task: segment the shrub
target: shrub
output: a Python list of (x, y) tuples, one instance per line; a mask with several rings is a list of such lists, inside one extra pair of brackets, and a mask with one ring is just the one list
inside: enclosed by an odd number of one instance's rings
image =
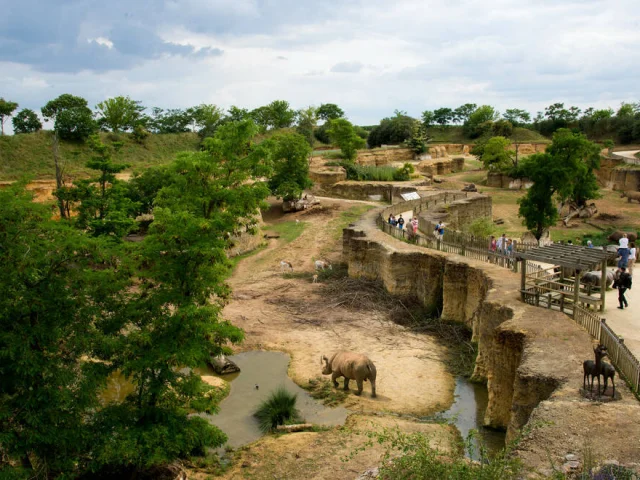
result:
[(353, 126), (348, 120), (339, 118), (341, 119), (330, 120), (330, 126), (328, 130), (329, 137), (333, 144), (337, 145), (341, 150), (344, 157), (349, 160), (354, 160), (357, 155), (357, 150), (365, 146), (366, 142), (355, 133)]
[(406, 181), (410, 180), (411, 176), (415, 170), (412, 164), (406, 163), (400, 168), (394, 170), (393, 175), (393, 181)]
[(330, 144), (331, 142), (328, 132), (329, 126), (329, 122), (326, 122), (321, 126), (315, 129), (314, 131), (314, 135), (316, 139), (322, 143), (326, 144)]
[(143, 144), (146, 139), (150, 134), (150, 132), (144, 128), (145, 127), (139, 124), (134, 127), (132, 135), (134, 141), (140, 144)]
[(362, 166), (349, 161), (344, 161), (340, 162), (331, 162), (326, 165), (341, 166), (346, 170), (348, 180), (361, 181), (405, 181), (410, 180), (411, 175), (414, 171), (414, 167), (410, 163), (405, 163), (403, 167), (399, 168), (395, 168), (388, 166)]
[(254, 416), (258, 419), (260, 428), (265, 433), (275, 430), (278, 425), (297, 423), (303, 421), (298, 410), (296, 409), (297, 395), (289, 392), (283, 387), (280, 387), (265, 400), (260, 405)]
[(495, 227), (491, 218), (489, 217), (479, 217), (470, 223), (467, 227), (463, 228), (463, 231), (472, 235), (475, 237), (487, 237), (491, 235), (495, 232)]

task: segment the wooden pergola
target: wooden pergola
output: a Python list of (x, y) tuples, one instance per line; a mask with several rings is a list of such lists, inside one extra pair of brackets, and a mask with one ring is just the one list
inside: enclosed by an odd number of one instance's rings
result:
[[(557, 305), (561, 311), (570, 310), (575, 316), (575, 310), (572, 306), (583, 304), (597, 306), (603, 312), (605, 305), (605, 299), (607, 264), (608, 260), (616, 257), (616, 253), (598, 249), (572, 245), (553, 244), (548, 246), (538, 247), (517, 254), (516, 259), (520, 262), (521, 278), (521, 297), (523, 301), (540, 306), (541, 303), (550, 308)], [(591, 295), (591, 289), (582, 288), (580, 280), (583, 273), (600, 270), (600, 287), (596, 290), (597, 296)], [(551, 266), (544, 267), (539, 265), (534, 265), (527, 262), (537, 262)]]

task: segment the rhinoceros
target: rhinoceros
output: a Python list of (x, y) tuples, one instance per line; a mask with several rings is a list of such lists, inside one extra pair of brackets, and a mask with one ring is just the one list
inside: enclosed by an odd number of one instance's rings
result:
[(348, 384), (350, 380), (355, 380), (358, 387), (357, 395), (361, 395), (363, 388), (363, 382), (369, 380), (371, 384), (371, 397), (376, 397), (375, 383), (377, 374), (375, 365), (366, 355), (348, 352), (337, 352), (329, 359), (325, 356), (321, 356), (321, 363), (324, 362), (322, 370), (322, 374), (327, 375), (331, 374), (334, 387), (338, 387), (337, 378), (344, 377), (344, 390), (349, 390)]

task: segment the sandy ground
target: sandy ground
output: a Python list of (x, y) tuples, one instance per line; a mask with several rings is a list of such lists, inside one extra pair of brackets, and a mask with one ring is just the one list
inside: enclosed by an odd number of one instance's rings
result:
[[(453, 399), (454, 379), (447, 371), (441, 360), (447, 354), (432, 336), (414, 333), (390, 321), (375, 311), (354, 311), (335, 304), (321, 295), (322, 285), (311, 283), (315, 259), (325, 258), (334, 263), (340, 261), (341, 239), (327, 226), (331, 217), (352, 206), (353, 202), (334, 200), (323, 200), (323, 206), (334, 205), (329, 215), (313, 214), (313, 210), (287, 216), (286, 221), (296, 219), (308, 223), (302, 235), (291, 243), (283, 245), (281, 240), (272, 240), (267, 249), (242, 261), (230, 281), (234, 292), (233, 299), (224, 309), (224, 317), (246, 331), (246, 338), (241, 350), (270, 349), (288, 352), (292, 358), (289, 372), (294, 381), (302, 386), (321, 374), (320, 356), (344, 350), (367, 354), (376, 365), (378, 373), (377, 382), (378, 398), (370, 398), (370, 384), (366, 383), (362, 397), (350, 395), (344, 406), (355, 411), (381, 411), (425, 415), (448, 407)], [(288, 278), (280, 272), (280, 260), (291, 262), (295, 272), (309, 272), (307, 278)], [(267, 223), (275, 220), (267, 215)], [(351, 382), (352, 393), (356, 386)]]
[(634, 272), (634, 285), (631, 290), (626, 291), (625, 296), (630, 306), (623, 310), (618, 309), (618, 290), (607, 290), (605, 302), (605, 311), (601, 315), (606, 320), (616, 334), (624, 338), (625, 343), (632, 353), (638, 358), (640, 358), (640, 274)]

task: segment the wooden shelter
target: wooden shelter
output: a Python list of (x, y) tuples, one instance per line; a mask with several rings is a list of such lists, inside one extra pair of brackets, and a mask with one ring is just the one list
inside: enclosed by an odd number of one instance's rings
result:
[[(526, 252), (516, 253), (516, 260), (520, 261), (521, 281), (521, 294), (522, 300), (528, 303), (549, 308), (557, 307), (564, 312), (575, 314), (574, 305), (578, 305), (599, 307), (600, 311), (604, 311), (605, 303), (606, 277), (608, 259), (616, 258), (616, 253), (598, 249), (572, 245), (553, 244), (546, 246), (532, 248)], [(588, 271), (601, 271), (600, 286), (592, 289), (580, 284), (581, 276)]]

